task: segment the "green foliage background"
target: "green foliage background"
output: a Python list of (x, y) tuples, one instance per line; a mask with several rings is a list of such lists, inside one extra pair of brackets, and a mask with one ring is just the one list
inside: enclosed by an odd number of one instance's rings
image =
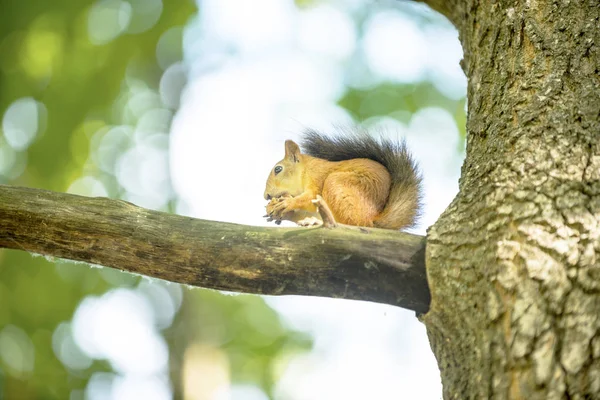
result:
[[(0, 6), (0, 116), (18, 98), (31, 97), (47, 107), (40, 120), (44, 130), (26, 150), (14, 152), (15, 159), (10, 169), (0, 176), (0, 183), (63, 191), (76, 179), (85, 174), (95, 176), (105, 184), (111, 197), (122, 197), (124, 190), (118, 184), (114, 176), (98, 167), (91, 156), (96, 146), (93, 133), (105, 127), (131, 117), (119, 107), (128, 81), (142, 82), (146, 89), (156, 91), (163, 71), (156, 61), (157, 42), (169, 29), (176, 34), (199, 12), (190, 0), (165, 0), (160, 18), (150, 29), (134, 34), (123, 34), (105, 44), (94, 44), (88, 39), (87, 24), (89, 11), (96, 2), (89, 0), (26, 0), (4, 0)], [(54, 332), (60, 324), (71, 319), (78, 305), (86, 296), (101, 295), (116, 287), (136, 288), (142, 278), (104, 269), (99, 269), (33, 256), (25, 252), (0, 250), (0, 331), (9, 326), (17, 327), (25, 332), (34, 346), (34, 370), (16, 369), (1, 354), (4, 349), (0, 345), (0, 399), (68, 399), (71, 394), (84, 390), (91, 376), (97, 371), (112, 371), (112, 366), (104, 360), (95, 360), (90, 367), (82, 370), (71, 370), (56, 357), (52, 344)], [(308, 350), (311, 345), (310, 338), (285, 326), (278, 315), (258, 296), (227, 296), (212, 291), (183, 288), (183, 303), (174, 323), (163, 332), (170, 348), (171, 377), (176, 397), (181, 397), (180, 376), (184, 354), (189, 345), (200, 343), (217, 344), (229, 359), (232, 381), (255, 384), (270, 396), (278, 373), (278, 363), (290, 353)], [(339, 102), (359, 121), (378, 115), (388, 115), (405, 122), (418, 108), (437, 106), (448, 110), (455, 118), (464, 136), (464, 100), (451, 100), (441, 94), (428, 82), (417, 84), (401, 84), (385, 83), (368, 90), (348, 89)], [(170, 49), (175, 58), (182, 58), (181, 41), (174, 40)], [(0, 148), (9, 146), (0, 134)], [(297, 2), (298, 7), (308, 7), (312, 2)], [(163, 209), (171, 210), (172, 197)], [(260, 330), (253, 318), (260, 321)]]
[[(94, 2), (89, 0), (26, 1), (2, 1), (0, 18), (0, 109), (3, 113), (12, 102), (23, 97), (32, 97), (45, 105), (48, 116), (43, 134), (39, 135), (27, 150), (16, 154), (17, 159), (11, 170), (20, 172), (12, 180), (9, 173), (0, 177), (0, 183), (66, 191), (72, 181), (86, 172), (95, 174), (112, 189), (110, 195), (116, 197), (122, 193), (114, 178), (88, 162), (93, 146), (91, 133), (105, 125), (110, 125), (118, 114), (114, 108), (128, 73), (152, 88), (156, 88), (162, 71), (156, 61), (156, 47), (160, 36), (170, 28), (183, 26), (197, 11), (195, 4), (186, 0), (165, 1), (160, 19), (153, 27), (142, 33), (123, 35), (103, 45), (92, 44), (87, 38), (87, 15)], [(70, 370), (57, 358), (52, 345), (53, 333), (61, 322), (69, 321), (81, 300), (86, 296), (102, 294), (114, 287), (136, 287), (142, 279), (131, 275), (33, 256), (25, 252), (0, 250), (0, 331), (7, 326), (17, 326), (28, 335), (34, 347), (34, 367), (32, 371), (14, 369), (0, 357), (0, 399), (66, 399), (84, 389), (90, 377), (97, 371), (112, 371), (110, 364), (102, 360), (95, 360), (91, 367), (81, 371)], [(277, 357), (290, 351), (298, 351), (311, 347), (308, 336), (287, 330), (273, 310), (259, 297), (222, 295), (212, 291), (183, 288), (184, 299), (182, 307), (172, 326), (163, 333), (170, 346), (172, 378), (176, 397), (182, 397), (177, 375), (186, 346), (196, 342), (215, 341), (207, 332), (221, 332), (219, 342), (222, 350), (230, 356), (232, 381), (255, 384), (270, 394), (275, 378)], [(239, 317), (246, 314), (258, 318), (269, 328), (257, 330), (251, 319)], [(170, 49), (181, 56), (180, 42)], [(7, 145), (0, 134), (0, 145)]]

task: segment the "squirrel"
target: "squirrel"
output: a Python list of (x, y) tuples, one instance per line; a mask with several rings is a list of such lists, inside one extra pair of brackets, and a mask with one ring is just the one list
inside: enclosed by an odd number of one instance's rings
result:
[(327, 205), (335, 220), (341, 224), (390, 229), (402, 229), (414, 226), (420, 214), (422, 180), (417, 166), (403, 140), (396, 142), (382, 138), (378, 140), (361, 131), (348, 132), (344, 135), (328, 136), (311, 129), (304, 132), (301, 143), (304, 154), (293, 140), (285, 141), (285, 157), (272, 168), (267, 179), (264, 198), (269, 201), (266, 207), (268, 220), (279, 224), (283, 220), (289, 220), (304, 226), (321, 223), (317, 209), (320, 200)]

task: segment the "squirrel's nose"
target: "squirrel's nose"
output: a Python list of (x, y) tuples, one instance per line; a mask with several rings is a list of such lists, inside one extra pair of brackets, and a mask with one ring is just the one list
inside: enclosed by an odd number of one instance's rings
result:
[(264, 197), (266, 200), (271, 200), (272, 196), (270, 194), (266, 193), (265, 192)]

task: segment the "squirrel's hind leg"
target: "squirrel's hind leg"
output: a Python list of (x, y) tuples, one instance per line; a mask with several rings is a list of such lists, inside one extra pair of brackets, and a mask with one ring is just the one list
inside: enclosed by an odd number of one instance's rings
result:
[(294, 210), (296, 211), (289, 212), (283, 215), (283, 220), (287, 220), (295, 223), (299, 226), (305, 227), (316, 226), (321, 225), (323, 222), (320, 218), (319, 214), (311, 212), (304, 210)]
[(318, 226), (323, 224), (323, 221), (319, 218), (315, 216), (310, 216), (299, 220), (295, 223), (299, 226), (307, 227), (314, 226)]
[(375, 201), (369, 195), (369, 189), (362, 186), (360, 180), (356, 178), (356, 174), (349, 172), (337, 172), (329, 175), (324, 184), (322, 195), (332, 212), (334, 217), (339, 223), (357, 226), (372, 227), (375, 218), (379, 212), (379, 208)]
[(328, 228), (332, 228), (338, 226), (332, 212), (322, 196), (318, 195), (317, 194), (316, 199), (312, 200), (312, 203), (316, 205), (320, 215), (320, 219), (323, 225)]

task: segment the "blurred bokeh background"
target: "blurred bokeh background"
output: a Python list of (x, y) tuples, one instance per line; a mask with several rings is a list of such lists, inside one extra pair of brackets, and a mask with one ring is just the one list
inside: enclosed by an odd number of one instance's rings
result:
[[(416, 232), (422, 234), (454, 197), (464, 150), (466, 80), (458, 64), (462, 55), (456, 31), (445, 19), (423, 5), (407, 1), (329, 0), (24, 0), (3, 0), (0, 7), (0, 183), (123, 199), (148, 208), (215, 220), (264, 226), (264, 183), (271, 166), (283, 156), (283, 140), (297, 137), (306, 126), (326, 130), (337, 124), (360, 123), (384, 135), (406, 138), (425, 175), (425, 214)], [(297, 297), (276, 298), (220, 293), (134, 276), (110, 269), (45, 258), (18, 251), (0, 250), (0, 399), (132, 399), (305, 400), (328, 399), (441, 399), (440, 377), (423, 327), (411, 312), (388, 306), (352, 301)]]

